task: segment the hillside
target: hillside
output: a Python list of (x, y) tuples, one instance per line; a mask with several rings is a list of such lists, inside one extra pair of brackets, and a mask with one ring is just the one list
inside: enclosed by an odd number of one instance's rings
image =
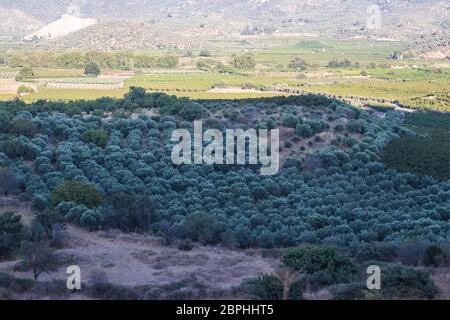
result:
[[(0, 299), (186, 299), (225, 298), (282, 299), (283, 288), (279, 271), (310, 263), (288, 293), (291, 299), (448, 299), (450, 184), (426, 174), (435, 167), (446, 166), (440, 153), (430, 152), (441, 143), (436, 136), (429, 142), (415, 133), (449, 127), (448, 120), (433, 113), (416, 113), (409, 116), (398, 110), (359, 109), (338, 100), (318, 95), (305, 95), (265, 99), (193, 101), (134, 88), (122, 99), (47, 103), (41, 101), (27, 105), (17, 101), (1, 104), (3, 122), (0, 149), (1, 176), (4, 182), (0, 202), (0, 229), (6, 236), (0, 249)], [(203, 128), (216, 129), (219, 135), (238, 128), (279, 129), (281, 167), (276, 175), (260, 175), (260, 169), (267, 164), (224, 165), (219, 161), (213, 165), (175, 164), (174, 159), (174, 129), (195, 132), (193, 120), (203, 121)], [(410, 163), (412, 143), (430, 165), (425, 172), (419, 168), (397, 168), (397, 163), (384, 163), (382, 156), (398, 150), (398, 164)], [(66, 290), (64, 269), (69, 265), (79, 265), (86, 280), (78, 292)], [(366, 288), (366, 266), (375, 264), (381, 267), (385, 281), (379, 291)], [(50, 255), (52, 266), (40, 275), (27, 265), (29, 251), (34, 256)], [(30, 231), (30, 237), (21, 233), (22, 219)], [(233, 159), (240, 153), (232, 148)]]
[(41, 27), (43, 23), (37, 19), (24, 13), (24, 12), (17, 10), (4, 8), (0, 6), (0, 35), (4, 36), (19, 35), (23, 35), (29, 32)]
[(204, 42), (200, 36), (192, 36), (180, 34), (180, 32), (173, 32), (166, 27), (159, 28), (152, 24), (144, 23), (115, 22), (113, 25), (110, 23), (98, 23), (73, 33), (68, 36), (37, 44), (38, 48), (44, 48), (69, 49), (73, 48), (89, 50), (129, 50), (141, 48), (159, 48), (163, 47), (172, 48), (197, 48), (205, 46)]
[(96, 19), (91, 19), (87, 18), (85, 19), (76, 17), (66, 14), (64, 14), (61, 18), (47, 25), (35, 32), (34, 32), (25, 38), (30, 39), (34, 37), (45, 39), (53, 39), (63, 37), (69, 34), (88, 27), (97, 23)]
[[(190, 39), (171, 40), (171, 34), (208, 39), (218, 39), (243, 35), (280, 34), (304, 34), (313, 33), (323, 36), (407, 40), (415, 39), (419, 36), (432, 37), (433, 33), (445, 31), (448, 27), (449, 4), (440, 0), (415, 1), (417, 0), (381, 1), (376, 2), (381, 15), (379, 28), (367, 29), (367, 21), (371, 13), (367, 9), (374, 5), (373, 1), (357, 1), (345, 0), (341, 1), (321, 0), (295, 1), (287, 0), (247, 1), (233, 0), (224, 5), (222, 1), (185, 0), (155, 1), (84, 1), (81, 6), (70, 7), (71, 1), (27, 1), (21, 0), (13, 2), (2, 0), (0, 5), (10, 9), (21, 10), (35, 19), (49, 23), (58, 19), (64, 14), (76, 8), (82, 18), (92, 18), (102, 22), (102, 27), (88, 29), (85, 33), (69, 35), (63, 42), (56, 43), (57, 47), (99, 49), (92, 39), (110, 39), (112, 34), (123, 33), (127, 36), (117, 40), (115, 45), (106, 42), (105, 49), (113, 47), (127, 48), (133, 41), (141, 46), (156, 47), (160, 44), (164, 47), (189, 47), (191, 43)], [(170, 37), (147, 41), (141, 41), (148, 34), (148, 29), (164, 33)], [(140, 23), (145, 23), (146, 28), (135, 28)], [(124, 22), (128, 23), (124, 30)]]

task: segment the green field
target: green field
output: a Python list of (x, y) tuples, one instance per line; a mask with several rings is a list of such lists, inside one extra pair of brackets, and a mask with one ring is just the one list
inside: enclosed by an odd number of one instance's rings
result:
[(59, 69), (37, 68), (33, 68), (34, 74), (33, 78), (64, 78), (79, 77), (83, 76), (83, 70), (71, 69)]
[(139, 86), (150, 90), (177, 91), (208, 91), (215, 85), (219, 84), (229, 87), (239, 87), (246, 83), (252, 83), (256, 85), (270, 86), (274, 86), (278, 84), (283, 84), (293, 86), (299, 85), (299, 81), (295, 79), (287, 77), (270, 75), (263, 72), (259, 73), (253, 73), (236, 75), (224, 74), (212, 72), (204, 72), (206, 73), (182, 74), (163, 74), (139, 75), (130, 79), (125, 82), (128, 86)]
[(317, 40), (300, 40), (295, 44), (287, 46), (283, 46), (257, 50), (250, 50), (250, 52), (255, 53), (258, 61), (262, 63), (273, 64), (287, 64), (296, 56), (300, 56), (310, 63), (317, 64), (321, 66), (326, 66), (330, 60), (337, 59), (341, 59), (345, 58), (363, 64), (367, 64), (372, 62), (376, 63), (393, 64), (392, 62), (386, 61), (386, 57), (395, 50), (402, 50), (406, 49), (405, 44), (400, 42), (383, 41), (351, 40), (341, 40), (319, 39)]
[[(33, 76), (27, 80), (38, 83), (38, 92), (22, 97), (27, 103), (38, 99), (61, 100), (94, 99), (103, 95), (120, 98), (131, 86), (143, 87), (149, 91), (161, 91), (171, 94), (199, 99), (231, 99), (265, 97), (283, 94), (286, 88), (297, 91), (335, 95), (360, 105), (358, 101), (386, 100), (386, 104), (397, 100), (405, 107), (446, 111), (450, 111), (450, 100), (448, 94), (450, 83), (450, 64), (442, 60), (407, 59), (409, 53), (406, 43), (389, 41), (349, 40), (278, 38), (267, 36), (239, 40), (233, 39), (221, 44), (219, 50), (211, 50), (210, 57), (198, 57), (200, 50), (195, 50), (188, 56), (181, 50), (164, 51), (146, 50), (136, 50), (134, 54), (160, 57), (168, 54), (178, 56), (180, 60), (179, 67), (170, 69), (134, 69), (136, 75), (127, 79), (104, 76), (100, 78), (85, 77), (82, 69), (72, 69), (33, 67)], [(252, 70), (220, 70), (219, 65), (230, 64), (234, 55), (251, 55), (257, 64)], [(298, 56), (306, 62), (306, 68), (293, 69), (288, 66)], [(328, 63), (333, 60), (341, 61), (347, 60), (351, 63), (350, 67), (328, 67)], [(394, 60), (389, 58), (392, 53), (402, 51), (405, 59)], [(6, 71), (19, 73), (20, 68), (2, 68)], [(104, 69), (104, 73), (113, 74), (121, 70)], [(1, 97), (3, 100), (11, 98), (15, 95), (8, 94)], [(117, 89), (110, 86), (116, 84), (120, 87), (123, 81), (123, 88)], [(197, 63), (204, 63), (203, 68)]]

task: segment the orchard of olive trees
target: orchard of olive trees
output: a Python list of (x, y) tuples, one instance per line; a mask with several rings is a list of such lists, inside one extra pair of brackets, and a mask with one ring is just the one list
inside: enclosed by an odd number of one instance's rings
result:
[[(412, 132), (401, 127), (401, 114), (388, 110), (383, 118), (375, 117), (371, 113), (322, 96), (311, 95), (254, 100), (200, 102), (132, 88), (123, 100), (104, 98), (92, 101), (58, 102), (37, 101), (27, 106), (22, 101), (3, 102), (0, 106), (0, 188), (3, 193), (13, 193), (28, 201), (43, 225), (51, 225), (51, 221), (64, 221), (82, 226), (90, 230), (116, 228), (126, 231), (146, 231), (166, 237), (172, 236), (208, 244), (220, 243), (237, 248), (260, 247), (266, 248), (295, 246), (300, 243), (346, 245), (369, 242), (402, 242), (417, 238), (434, 243), (447, 242), (450, 238), (450, 182), (386, 168), (380, 161), (383, 150), (394, 139), (400, 136), (415, 136)], [(175, 165), (171, 160), (172, 143), (171, 134), (177, 128), (193, 130), (193, 119), (204, 120), (204, 128), (277, 128), (281, 129), (282, 167), (276, 176), (260, 176), (258, 165)]]

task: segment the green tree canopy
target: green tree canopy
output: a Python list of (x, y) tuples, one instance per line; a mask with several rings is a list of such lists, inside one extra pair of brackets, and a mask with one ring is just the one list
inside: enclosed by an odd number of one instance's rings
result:
[(51, 202), (52, 206), (56, 206), (62, 202), (72, 202), (84, 205), (89, 208), (94, 208), (98, 207), (102, 200), (102, 193), (93, 186), (89, 184), (83, 182), (70, 180), (71, 181), (67, 181), (52, 192), (51, 197)]
[(85, 66), (85, 71), (83, 72), (87, 75), (91, 75), (98, 76), (101, 74), (101, 70), (97, 63), (93, 61), (89, 61)]
[(233, 66), (238, 69), (250, 70), (254, 69), (256, 65), (256, 61), (255, 60), (252, 56), (248, 55), (238, 55), (240, 56), (235, 56), (233, 59)]
[(83, 134), (83, 141), (87, 143), (92, 143), (98, 146), (99, 147), (103, 148), (106, 146), (108, 137), (107, 132), (102, 128), (90, 128), (92, 129), (87, 129)]
[(349, 258), (341, 254), (332, 248), (311, 246), (304, 246), (306, 247), (288, 249), (284, 254), (281, 261), (287, 266), (299, 271), (306, 273), (316, 278), (321, 278), (319, 282), (324, 282), (328, 284), (348, 281), (352, 275), (356, 273), (356, 268)]
[(23, 238), (23, 225), (21, 221), (21, 216), (15, 214), (11, 212), (6, 212), (0, 215), (0, 259), (8, 257), (15, 249), (19, 247), (21, 242)]

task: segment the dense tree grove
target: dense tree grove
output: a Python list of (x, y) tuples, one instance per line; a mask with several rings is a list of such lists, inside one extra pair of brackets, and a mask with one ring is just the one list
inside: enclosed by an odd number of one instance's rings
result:
[(405, 125), (409, 126), (422, 135), (415, 137), (402, 137), (395, 139), (387, 146), (385, 151), (381, 160), (388, 167), (403, 171), (407, 171), (422, 175), (430, 175), (438, 179), (445, 181), (450, 179), (450, 115), (445, 113), (431, 112), (427, 113), (421, 112), (418, 112), (407, 115)]
[(84, 52), (76, 51), (59, 53), (43, 52), (36, 51), (25, 53), (14, 53), (4, 58), (5, 62), (12, 67), (24, 67), (19, 76), (20, 79), (26, 79), (33, 76), (33, 70), (29, 67), (59, 68), (84, 69), (88, 62), (95, 62), (101, 68), (129, 70), (135, 68), (175, 68), (178, 66), (179, 58), (172, 55), (156, 56), (145, 54), (136, 54), (129, 52), (93, 52), (95, 51)]
[(21, 242), (24, 236), (23, 227), (20, 216), (15, 215), (11, 212), (6, 212), (0, 215), (0, 259), (7, 257), (13, 253), (13, 251), (17, 249)]
[[(26, 193), (34, 209), (48, 217), (55, 216), (91, 229), (112, 227), (127, 230), (151, 231), (166, 236), (172, 235), (206, 243), (221, 243), (242, 248), (254, 246), (269, 248), (276, 246), (291, 246), (301, 243), (318, 243), (347, 245), (364, 242), (400, 242), (415, 238), (437, 243), (450, 240), (450, 182), (440, 182), (430, 177), (388, 169), (378, 160), (385, 147), (392, 139), (411, 132), (400, 127), (400, 117), (395, 111), (387, 111), (385, 119), (377, 119), (365, 111), (357, 110), (341, 102), (321, 96), (311, 95), (254, 100), (197, 102), (156, 93), (148, 94), (143, 89), (133, 88), (123, 100), (104, 98), (93, 101), (59, 102), (38, 101), (28, 106), (20, 101), (0, 103), (0, 121), (8, 125), (0, 128), (0, 167), (9, 168), (22, 183), (16, 192)], [(177, 128), (192, 129), (192, 121), (216, 110), (251, 108), (261, 108), (269, 112), (273, 106), (282, 107), (286, 114), (282, 121), (301, 133), (310, 131), (299, 128), (300, 118), (293, 110), (298, 106), (313, 112), (320, 106), (332, 117), (341, 119), (361, 136), (361, 141), (342, 134), (332, 146), (300, 159), (286, 159), (283, 169), (276, 176), (262, 176), (255, 166), (183, 165), (177, 166), (172, 163), (171, 151), (175, 142), (171, 142), (172, 131)], [(324, 123), (307, 119), (302, 124), (307, 123), (314, 133), (323, 130)], [(106, 144), (101, 141), (93, 129), (108, 133)], [(142, 109), (160, 110), (160, 115), (156, 116), (140, 113)], [(21, 121), (20, 130), (12, 124)], [(218, 126), (224, 129), (224, 123), (220, 122)]]

